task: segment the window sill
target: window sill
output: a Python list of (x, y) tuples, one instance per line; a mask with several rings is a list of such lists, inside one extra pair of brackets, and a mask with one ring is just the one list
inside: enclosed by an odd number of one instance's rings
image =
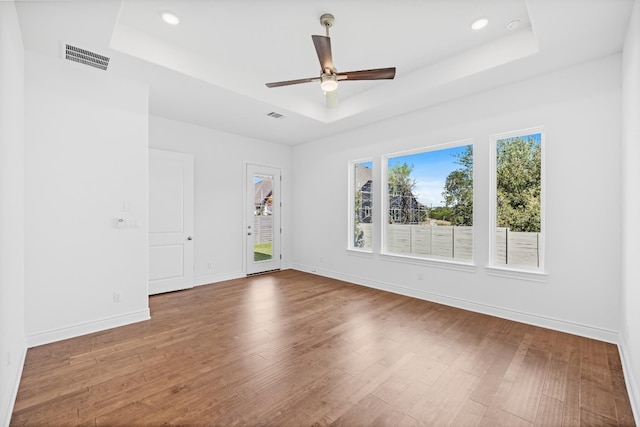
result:
[(466, 262), (446, 259), (424, 258), (397, 254), (380, 254), (380, 259), (384, 261), (393, 262), (399, 262), (422, 266), (426, 266), (450, 270), (466, 272), (475, 272), (478, 267), (470, 262)]
[(503, 267), (491, 266), (485, 266), (485, 271), (486, 269), (488, 275), (492, 276), (525, 280), (542, 283), (546, 283), (548, 278), (548, 274), (540, 271), (527, 270)]
[(371, 257), (373, 254), (372, 250), (359, 249), (355, 248), (347, 248), (346, 250), (348, 255), (358, 256), (365, 257)]

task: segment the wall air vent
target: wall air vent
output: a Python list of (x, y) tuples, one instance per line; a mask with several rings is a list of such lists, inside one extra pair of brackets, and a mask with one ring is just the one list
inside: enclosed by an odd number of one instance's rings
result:
[(96, 68), (103, 70), (107, 69), (110, 59), (110, 58), (69, 44), (65, 44), (65, 59), (69, 60), (90, 66)]
[(271, 112), (266, 115), (268, 116), (276, 119), (280, 119), (285, 118), (285, 116), (279, 113), (275, 112)]

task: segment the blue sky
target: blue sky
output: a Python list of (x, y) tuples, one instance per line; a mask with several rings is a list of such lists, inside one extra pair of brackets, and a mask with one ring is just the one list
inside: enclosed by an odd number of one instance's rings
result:
[(411, 176), (417, 181), (415, 192), (417, 199), (422, 203), (429, 207), (444, 206), (442, 194), (446, 178), (451, 171), (461, 168), (461, 165), (456, 163), (457, 158), (455, 155), (465, 151), (465, 146), (461, 146), (397, 157), (389, 158), (388, 165), (389, 170), (397, 164), (407, 163), (414, 166)]
[[(457, 155), (465, 152), (466, 146), (455, 147), (389, 158), (387, 167), (390, 169), (398, 164), (406, 163), (413, 166), (411, 177), (417, 181), (415, 191), (415, 195), (420, 202), (429, 207), (444, 206), (442, 194), (446, 178), (451, 171), (461, 168), (457, 162)], [(523, 139), (533, 138), (536, 144), (541, 144), (541, 134), (521, 135)], [(372, 162), (363, 162), (362, 164), (370, 168), (372, 167)], [(508, 141), (511, 137), (502, 139)]]

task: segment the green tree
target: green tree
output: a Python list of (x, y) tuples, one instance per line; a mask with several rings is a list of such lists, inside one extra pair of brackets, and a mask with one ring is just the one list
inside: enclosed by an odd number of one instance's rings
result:
[(473, 225), (473, 149), (472, 145), (465, 146), (465, 151), (456, 155), (457, 159), (455, 163), (461, 165), (462, 167), (451, 172), (446, 179), (443, 193), (442, 193), (446, 207), (451, 209), (451, 216), (449, 219), (453, 225), (462, 226), (469, 226)]
[(541, 148), (534, 135), (524, 137), (509, 138), (497, 141), (496, 185), (497, 195), (497, 227), (506, 227), (513, 231), (532, 232), (540, 232), (541, 220), (540, 216), (541, 172)]
[(388, 174), (389, 198), (393, 208), (399, 209), (400, 214), (400, 218), (394, 219), (393, 215), (390, 216), (390, 222), (405, 224), (417, 222), (420, 220), (420, 207), (413, 194), (417, 183), (411, 176), (414, 166), (409, 164), (405, 163), (395, 165), (389, 169)]
[(453, 214), (452, 209), (448, 207), (444, 207), (440, 206), (441, 207), (436, 207), (429, 209), (429, 216), (431, 219), (448, 221), (452, 218)]

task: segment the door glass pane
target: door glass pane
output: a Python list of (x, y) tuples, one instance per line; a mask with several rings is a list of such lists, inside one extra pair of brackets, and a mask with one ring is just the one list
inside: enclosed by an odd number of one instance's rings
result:
[(273, 176), (269, 175), (254, 175), (253, 179), (254, 185), (254, 222), (253, 226), (254, 246), (254, 261), (262, 261), (271, 260), (273, 256), (273, 202)]

